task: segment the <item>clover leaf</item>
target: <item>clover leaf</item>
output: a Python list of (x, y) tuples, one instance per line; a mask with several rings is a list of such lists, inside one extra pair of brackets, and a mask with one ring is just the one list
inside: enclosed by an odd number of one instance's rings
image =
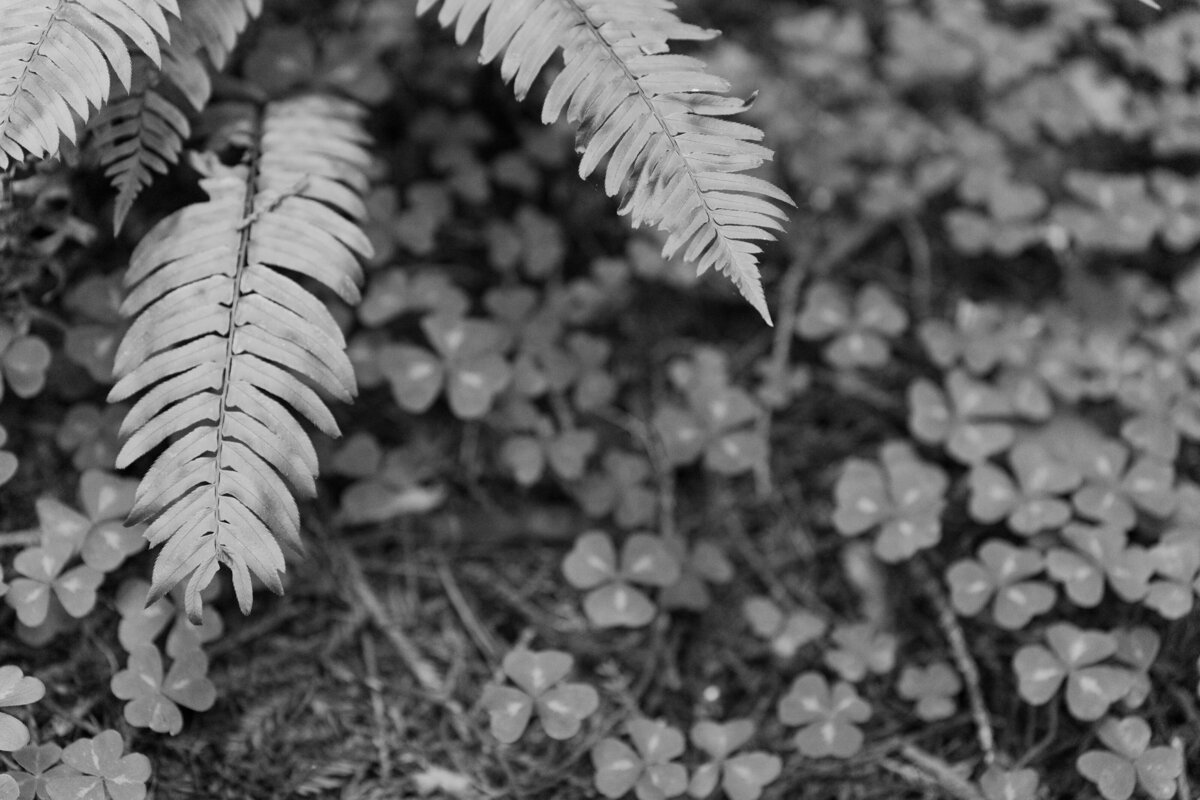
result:
[(79, 777), (78, 771), (60, 762), (62, 750), (57, 744), (47, 743), (39, 746), (28, 745), (14, 752), (11, 756), (21, 769), (12, 771), (9, 775), (14, 779), (20, 793), (13, 797), (22, 800), (52, 800), (48, 786), (49, 781), (60, 777)]
[(805, 755), (816, 758), (825, 757), (850, 758), (860, 750), (864, 741), (864, 735), (859, 725), (870, 719), (872, 712), (870, 705), (859, 696), (852, 684), (840, 681), (831, 688), (825, 677), (815, 672), (806, 672), (795, 679), (786, 695), (778, 701), (777, 711), (780, 721), (787, 726), (801, 726), (794, 739), (797, 748)]
[(19, 621), (26, 626), (37, 627), (47, 620), (52, 603), (57, 604), (73, 618), (81, 618), (91, 611), (96, 601), (96, 591), (103, 581), (103, 573), (87, 565), (81, 565), (63, 572), (70, 554), (61, 544), (51, 544), (43, 547), (28, 548), (17, 555), (13, 562), (14, 570), (23, 576), (12, 581), (4, 600), (16, 611)]
[(1082, 776), (1096, 785), (1105, 800), (1128, 800), (1139, 786), (1148, 796), (1160, 800), (1169, 800), (1177, 795), (1177, 781), (1184, 768), (1182, 753), (1174, 748), (1167, 746), (1150, 747), (1151, 731), (1149, 724), (1142, 717), (1131, 716), (1120, 719), (1109, 717), (1102, 721), (1095, 732), (1107, 749), (1090, 750), (1080, 755), (1076, 762), (1077, 769)]
[[(19, 667), (12, 665), (0, 666), (0, 709), (29, 705), (41, 699), (45, 693), (45, 687), (41, 680), (24, 674)], [(29, 740), (29, 732), (24, 724), (11, 715), (0, 710), (0, 751), (15, 751), (25, 747)]]
[(878, 631), (870, 622), (837, 625), (831, 634), (831, 638), (837, 647), (826, 651), (824, 657), (826, 665), (846, 681), (855, 682), (861, 681), (869, 673), (881, 675), (889, 672), (894, 668), (896, 660), (897, 640), (893, 634)]
[(1144, 252), (1165, 220), (1163, 209), (1149, 194), (1145, 176), (1139, 174), (1118, 176), (1072, 169), (1065, 177), (1064, 182), (1068, 190), (1083, 202), (1078, 204), (1064, 203), (1055, 208), (1054, 217), (1071, 235), (1073, 240), (1085, 249), (1119, 253)]
[(720, 547), (709, 541), (698, 541), (689, 548), (677, 540), (668, 540), (668, 547), (681, 567), (680, 577), (677, 581), (663, 590), (659, 597), (660, 606), (667, 609), (681, 609), (699, 612), (708, 608), (712, 599), (709, 584), (728, 584), (734, 577), (733, 567)]
[(980, 788), (986, 800), (1037, 800), (1039, 782), (1037, 773), (1031, 769), (1005, 770), (996, 766), (990, 766), (979, 779)]
[(877, 367), (886, 364), (890, 356), (889, 340), (901, 334), (908, 325), (908, 315), (886, 289), (874, 283), (861, 288), (852, 301), (841, 287), (822, 280), (810, 286), (806, 293), (804, 305), (797, 318), (796, 331), (802, 338), (811, 340), (832, 339), (825, 347), (824, 355), (829, 362), (840, 367)]
[(515, 400), (505, 408), (505, 424), (515, 432), (501, 446), (499, 457), (522, 486), (531, 486), (541, 480), (548, 465), (556, 476), (566, 481), (578, 480), (583, 476), (587, 461), (597, 447), (597, 436), (593, 430), (585, 428), (557, 428), (550, 418), (540, 413), (531, 404)]
[(1068, 623), (1057, 623), (1046, 628), (1045, 639), (1048, 645), (1027, 645), (1018, 650), (1013, 659), (1013, 666), (1018, 678), (1020, 696), (1032, 705), (1043, 705), (1053, 699), (1065, 682), (1067, 707), (1073, 717), (1085, 721), (1101, 719), (1113, 703), (1125, 697), (1133, 683), (1130, 670), (1103, 663), (1117, 652), (1118, 643), (1114, 636), (1103, 631), (1083, 630)]
[(1123, 704), (1130, 708), (1138, 708), (1144, 703), (1151, 691), (1151, 687), (1149, 671), (1154, 664), (1161, 647), (1161, 637), (1153, 630), (1144, 626), (1114, 630), (1113, 634), (1117, 641), (1117, 650), (1113, 657), (1129, 668), (1132, 680), (1131, 688), (1123, 700)]
[(1039, 551), (1029, 548), (1017, 548), (1003, 541), (993, 539), (984, 543), (978, 550), (978, 560), (966, 559), (955, 562), (947, 571), (946, 577), (951, 589), (951, 602), (956, 611), (965, 616), (975, 616), (991, 601), (993, 620), (1004, 629), (1015, 630), (1025, 627), (1033, 617), (1048, 611), (1055, 603), (1055, 590), (1045, 582), (1027, 580), (1043, 571), (1044, 563), (1043, 556)]
[(1036, 343), (1046, 327), (1043, 317), (994, 304), (961, 300), (956, 307), (953, 323), (932, 319), (922, 322), (918, 335), (927, 352), (936, 365), (946, 370), (961, 364), (973, 375), (985, 376), (999, 366), (1024, 367), (1031, 363), (1036, 351)]
[(936, 545), (941, 537), (941, 513), (944, 507), (948, 478), (943, 470), (920, 460), (907, 443), (891, 442), (881, 449), (882, 467), (865, 460), (851, 459), (846, 464), (835, 488), (837, 503), (833, 518), (834, 525), (842, 535), (856, 535), (878, 528), (874, 548), (877, 555), (886, 562), (895, 563), (911, 558), (916, 552)]
[(7, 774), (0, 774), (0, 800), (20, 800), (21, 789), (14, 776), (6, 773)]
[(617, 449), (606, 450), (601, 462), (601, 470), (588, 475), (576, 486), (576, 496), (585, 513), (594, 518), (598, 518), (611, 514), (614, 522), (623, 529), (634, 529), (646, 526), (653, 521), (657, 510), (658, 496), (649, 483), (652, 476), (651, 465), (645, 457)]
[(990, 524), (1005, 519), (1014, 532), (1027, 536), (1043, 531), (1060, 527), (1071, 518), (1071, 505), (1061, 497), (1080, 485), (1083, 476), (1076, 469), (1053, 456), (1048, 449), (1034, 442), (1020, 442), (1007, 455), (1017, 480), (1012, 479), (1009, 474), (990, 463), (975, 464), (969, 475), (970, 497), (969, 512), (976, 521)]
[(790, 659), (800, 648), (824, 635), (829, 625), (824, 618), (804, 609), (795, 609), (786, 614), (772, 601), (766, 597), (756, 596), (747, 599), (743, 605), (743, 614), (757, 636), (768, 641), (772, 651), (781, 659)]
[(111, 687), (113, 694), (120, 699), (127, 700), (124, 710), (125, 720), (137, 727), (147, 727), (157, 732), (174, 735), (182, 731), (183, 721), (179, 706), (197, 711), (205, 711), (213, 706), (216, 696), (215, 685), (207, 678), (208, 658), (198, 649), (177, 654), (165, 677), (161, 654), (154, 644), (136, 646), (130, 652), (126, 668), (112, 676)]
[(105, 730), (95, 737), (79, 739), (67, 746), (62, 753), (62, 763), (79, 773), (48, 778), (46, 785), (51, 800), (143, 800), (147, 792), (145, 785), (151, 774), (150, 760), (140, 753), (123, 754), (124, 743), (120, 734), (114, 730)]
[(660, 406), (653, 416), (653, 425), (663, 444), (667, 459), (674, 466), (687, 466), (702, 456), (706, 468), (723, 475), (737, 475), (748, 471), (763, 462), (767, 454), (767, 443), (752, 424), (762, 416), (763, 410), (751, 396), (740, 388), (723, 386), (690, 393), (688, 409), (671, 404)]
[(386, 344), (379, 351), (379, 367), (389, 381), (395, 401), (405, 410), (414, 413), (425, 412), (444, 390), (453, 414), (463, 420), (478, 419), (487, 413), (498, 394), (508, 386), (512, 378), (511, 368), (501, 354), (504, 340), (501, 328), (490, 321), (440, 313), (422, 317), (421, 327), (434, 350), (407, 344)]
[(1120, 528), (1112, 526), (1091, 526), (1072, 522), (1064, 527), (1060, 534), (1071, 547), (1053, 547), (1046, 553), (1045, 564), (1047, 573), (1061, 583), (1069, 599), (1079, 607), (1092, 608), (1100, 603), (1106, 582), (1120, 598), (1128, 602), (1137, 602), (1148, 594), (1152, 563), (1144, 548), (1128, 545), (1128, 534)]
[(145, 526), (126, 526), (123, 521), (133, 506), (137, 482), (102, 470), (88, 469), (81, 475), (79, 492), (84, 511), (80, 513), (53, 498), (39, 498), (36, 507), (44, 542), (58, 544), (73, 554), (78, 552), (86, 565), (100, 572), (109, 572), (117, 568), (129, 556), (141, 551), (147, 544), (143, 536)]
[(957, 672), (948, 664), (941, 660), (924, 667), (909, 665), (904, 668), (897, 686), (897, 690), (900, 696), (916, 703), (915, 711), (918, 717), (925, 721), (934, 721), (947, 718), (953, 715), (957, 709), (954, 698), (962, 690), (962, 682)]
[(595, 689), (588, 684), (563, 682), (574, 663), (573, 657), (561, 651), (536, 651), (520, 648), (506, 653), (502, 664), (504, 673), (517, 687), (493, 683), (485, 687), (480, 704), (489, 712), (491, 733), (500, 741), (506, 744), (516, 742), (522, 735), (535, 711), (545, 733), (553, 739), (564, 740), (578, 734), (582, 721), (597, 710), (600, 699)]
[(341, 493), (337, 517), (343, 524), (354, 525), (385, 522), (402, 515), (428, 512), (441, 505), (446, 498), (446, 487), (430, 479), (440, 474), (442, 453), (436, 443), (417, 439), (401, 447), (385, 450), (372, 435), (361, 432), (349, 437), (332, 459), (331, 468), (338, 473), (357, 478)]
[(690, 731), (690, 740), (708, 756), (709, 760), (697, 767), (689, 784), (688, 793), (697, 800), (710, 796), (720, 784), (726, 796), (731, 800), (758, 800), (765, 786), (774, 781), (781, 774), (782, 762), (777, 756), (759, 751), (735, 754), (755, 733), (755, 724), (746, 718), (720, 723), (704, 721), (696, 723)]
[(7, 443), (8, 437), (8, 433), (4, 427), (0, 424), (0, 486), (2, 486), (10, 480), (15, 474), (19, 465), (19, 461), (16, 455), (10, 451), (3, 449)]
[(1080, 455), (1083, 483), (1071, 498), (1076, 510), (1084, 518), (1130, 530), (1136, 525), (1138, 509), (1161, 517), (1170, 514), (1175, 504), (1174, 482), (1175, 474), (1173, 465), (1152, 455), (1144, 455), (1131, 462), (1130, 450), (1121, 443), (1109, 441), (1096, 444)]
[(128, 411), (128, 407), (122, 404), (108, 404), (102, 409), (88, 403), (77, 403), (70, 407), (58, 427), (55, 437), (56, 443), (61, 450), (71, 455), (74, 467), (80, 471), (91, 469), (110, 470), (114, 468), (116, 455), (119, 450), (119, 430), (121, 422)]
[(1014, 413), (1010, 400), (990, 385), (974, 379), (961, 370), (955, 369), (947, 377), (944, 390), (927, 380), (919, 379), (909, 387), (909, 429), (918, 440), (927, 444), (942, 444), (950, 456), (967, 465), (977, 464), (1007, 449), (1015, 438), (1014, 428), (1006, 419)]
[(118, 627), (118, 640), (127, 653), (139, 647), (152, 644), (165, 629), (175, 615), (175, 605), (166, 597), (161, 597), (151, 604), (147, 605), (150, 583), (140, 579), (128, 579), (122, 583), (117, 593), (115, 605), (121, 617)]
[(682, 732), (661, 721), (636, 718), (627, 721), (624, 726), (625, 733), (634, 743), (633, 749), (619, 739), (609, 737), (601, 740), (591, 749), (591, 759), (595, 770), (594, 785), (601, 794), (608, 798), (619, 798), (633, 791), (638, 800), (663, 800), (683, 794), (688, 789), (688, 775), (685, 767), (674, 761), (684, 752), (685, 742)]
[(656, 606), (638, 586), (665, 588), (679, 580), (681, 568), (661, 537), (646, 533), (635, 533), (628, 537), (622, 546), (619, 560), (611, 538), (605, 532), (591, 531), (581, 535), (563, 562), (563, 573), (570, 585), (589, 591), (584, 599), (584, 610), (592, 624), (598, 627), (640, 627), (649, 623), (655, 615)]
[(1193, 610), (1195, 600), (1194, 595), (1200, 591), (1200, 541), (1192, 530), (1176, 529), (1166, 533), (1147, 553), (1151, 575), (1143, 603), (1167, 619), (1181, 619)]
[(6, 385), (17, 397), (28, 399), (38, 394), (45, 385), (46, 373), (51, 361), (52, 354), (49, 345), (37, 335), (19, 333), (9, 324), (0, 319), (0, 399), (4, 394)]

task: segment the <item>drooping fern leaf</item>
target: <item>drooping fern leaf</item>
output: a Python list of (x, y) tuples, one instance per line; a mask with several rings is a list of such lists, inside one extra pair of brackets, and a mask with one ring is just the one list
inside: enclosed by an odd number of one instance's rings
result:
[(145, 57), (134, 57), (133, 87), (122, 96), (110, 101), (88, 126), (92, 135), (90, 146), (117, 192), (114, 209), (114, 230), (119, 230), (139, 193), (152, 183), (155, 174), (165, 174), (177, 160), (192, 131), (187, 110), (181, 107), (184, 102), (196, 113), (202, 110), (211, 96), (211, 82), (201, 53), (206, 53), (213, 66), (220, 69), (249, 21), (261, 11), (261, 0), (185, 0), (178, 20), (172, 19), (170, 43), (163, 48), (161, 70)]
[(132, 518), (149, 521), (147, 539), (163, 546), (154, 568), (151, 600), (186, 580), (185, 603), (193, 619), (200, 615), (200, 593), (223, 563), (230, 566), (239, 603), (245, 612), (251, 607), (251, 573), (279, 593), (285, 564), (279, 540), (299, 548), (299, 515), (290, 489), (307, 496), (315, 493), (316, 453), (292, 411), (334, 436), (337, 425), (314, 386), (345, 402), (355, 395), (355, 381), (342, 333), (324, 305), (296, 281), (297, 276), (324, 284), (350, 303), (358, 301), (361, 268), (356, 257), (371, 255), (371, 245), (359, 226), (368, 160), (359, 107), (331, 96), (311, 95), (268, 104), (263, 110), (244, 104), (215, 110), (235, 131), (232, 138), (247, 149), (244, 163), (233, 168), (215, 164), (202, 184), (210, 199), (179, 210), (156, 225), (137, 246), (124, 279), (129, 291), (122, 310), (135, 318), (116, 354), (115, 372), (120, 378), (108, 397), (113, 402), (142, 394), (124, 419), (118, 465), (124, 467), (176, 436), (141, 479)]
[(47, 157), (57, 153), (61, 136), (76, 140), (76, 116), (85, 123), (94, 109), (102, 108), (111, 93), (110, 68), (128, 91), (132, 81), (132, 58), (123, 37), (131, 41), (157, 65), (161, 60), (159, 38), (169, 39), (168, 20), (163, 11), (179, 16), (176, 0), (0, 0), (0, 170), (31, 157)]
[(579, 124), (580, 175), (586, 178), (608, 157), (604, 186), (608, 195), (622, 194), (621, 213), (630, 215), (634, 226), (653, 225), (669, 234), (663, 255), (681, 254), (702, 272), (714, 267), (726, 274), (755, 309), (770, 322), (758, 270), (759, 241), (773, 238), (786, 218), (778, 203), (792, 204), (787, 195), (767, 181), (744, 174), (772, 157), (772, 151), (760, 145), (761, 130), (722, 118), (745, 110), (745, 102), (726, 95), (728, 83), (706, 72), (701, 60), (668, 52), (671, 40), (707, 40), (718, 34), (680, 21), (670, 0), (418, 0), (418, 14), (442, 4), (437, 19), (463, 44), (483, 20), (482, 63), (501, 58), (503, 79), (513, 81), (517, 97), (524, 97), (550, 58), (561, 48), (565, 65), (550, 87), (543, 108), (543, 122), (554, 122), (565, 110), (568, 121)]

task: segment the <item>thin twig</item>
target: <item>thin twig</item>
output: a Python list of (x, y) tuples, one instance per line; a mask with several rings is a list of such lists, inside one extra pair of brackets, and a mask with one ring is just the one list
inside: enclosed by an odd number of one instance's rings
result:
[(932, 271), (932, 257), (928, 237), (915, 216), (910, 215), (900, 219), (900, 228), (908, 249), (912, 268), (913, 287), (912, 291), (914, 310), (921, 319), (930, 317), (932, 307), (933, 282)]
[(984, 800), (979, 791), (943, 760), (911, 743), (907, 743), (901, 747), (901, 755), (909, 762), (933, 778), (937, 785), (949, 794), (961, 800)]
[(373, 738), (379, 760), (380, 777), (385, 780), (390, 778), (392, 773), (391, 753), (388, 744), (388, 737), (385, 732), (388, 722), (386, 710), (382, 694), (382, 682), (379, 675), (374, 639), (368, 634), (364, 633), (361, 638), (364, 664), (366, 673), (365, 683), (371, 695), (372, 708), (375, 724), (375, 734)]
[(955, 663), (964, 681), (969, 703), (985, 765), (989, 767), (996, 763), (995, 737), (989, 713), (981, 691), (979, 669), (967, 645), (964, 633), (938, 582), (923, 561), (914, 558), (909, 563), (916, 578), (923, 588), (926, 595), (937, 611), (939, 624), (950, 646)]
[(481, 623), (468, 602), (448, 565), (443, 560), (438, 561), (437, 572), (440, 582), (451, 605), (481, 654), (490, 664), (496, 664), (498, 657), (497, 648), (491, 636)]
[(0, 548), (37, 546), (41, 541), (41, 531), (39, 527), (30, 529), (0, 533)]

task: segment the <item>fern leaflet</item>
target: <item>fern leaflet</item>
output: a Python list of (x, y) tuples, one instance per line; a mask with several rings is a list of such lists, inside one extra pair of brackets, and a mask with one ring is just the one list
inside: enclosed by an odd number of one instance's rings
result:
[(337, 425), (314, 386), (341, 400), (350, 400), (357, 390), (342, 333), (324, 305), (287, 273), (324, 284), (350, 303), (358, 301), (361, 268), (356, 257), (371, 255), (371, 245), (359, 226), (369, 156), (359, 106), (326, 96), (310, 95), (268, 104), (263, 110), (247, 104), (216, 109), (248, 152), (244, 164), (232, 168), (213, 163), (201, 185), (210, 199), (179, 210), (156, 225), (137, 246), (124, 279), (129, 291), (122, 310), (135, 318), (117, 352), (115, 372), (120, 378), (108, 397), (112, 402), (142, 394), (124, 419), (118, 465), (124, 467), (174, 437), (140, 482), (132, 518), (151, 522), (146, 535), (152, 545), (163, 545), (154, 568), (151, 601), (186, 580), (185, 604), (193, 619), (201, 612), (200, 594), (223, 562), (230, 567), (240, 607), (248, 613), (252, 601), (251, 572), (278, 593), (286, 564), (278, 539), (299, 549), (299, 512), (289, 487), (306, 496), (315, 493), (316, 452), (289, 407), (330, 435), (338, 435)]
[(702, 272), (714, 267), (725, 274), (766, 321), (771, 322), (759, 278), (757, 241), (772, 239), (787, 216), (778, 204), (792, 204), (787, 195), (769, 182), (743, 173), (772, 158), (772, 152), (758, 143), (763, 133), (754, 127), (722, 118), (745, 110), (746, 103), (727, 95), (728, 83), (706, 72), (701, 60), (668, 52), (671, 40), (706, 40), (717, 33), (680, 21), (670, 0), (418, 0), (418, 14), (442, 4), (437, 19), (463, 44), (483, 22), (482, 63), (502, 58), (500, 67), (504, 80), (513, 82), (517, 97), (524, 97), (550, 58), (561, 48), (565, 66), (550, 86), (543, 108), (543, 121), (550, 124), (563, 114), (579, 127), (580, 175), (586, 178), (607, 158), (604, 186), (608, 195), (622, 194), (621, 214), (629, 214), (634, 226), (653, 225), (669, 234), (663, 253), (668, 257), (679, 251)]
[(121, 97), (113, 100), (94, 118), (90, 126), (91, 147), (117, 192), (114, 210), (114, 229), (119, 230), (139, 193), (152, 183), (155, 174), (164, 174), (176, 161), (192, 131), (186, 109), (180, 107), (184, 102), (199, 113), (211, 97), (211, 83), (201, 53), (206, 53), (215, 67), (221, 68), (248, 22), (261, 11), (261, 0), (193, 0), (184, 3), (180, 20), (171, 20), (171, 43), (163, 49), (161, 71), (146, 58), (135, 58), (132, 88)]
[(76, 141), (76, 117), (86, 123), (93, 109), (102, 108), (111, 93), (110, 68), (127, 90), (132, 87), (132, 57), (122, 37), (128, 38), (157, 65), (161, 60), (159, 37), (169, 38), (168, 20), (163, 11), (179, 16), (176, 0), (0, 0), (0, 138), (0, 171), (28, 157), (48, 157), (57, 153), (61, 136)]

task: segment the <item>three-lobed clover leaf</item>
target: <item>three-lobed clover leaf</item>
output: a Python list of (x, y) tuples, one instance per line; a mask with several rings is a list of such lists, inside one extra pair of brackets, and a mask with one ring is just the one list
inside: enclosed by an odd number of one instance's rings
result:
[(1015, 479), (1002, 469), (988, 462), (976, 464), (969, 474), (970, 497), (969, 512), (975, 520), (989, 524), (1005, 519), (1014, 532), (1027, 536), (1063, 526), (1071, 517), (1071, 506), (1062, 496), (1078, 487), (1083, 479), (1078, 470), (1057, 458), (1045, 446), (1032, 442), (1020, 442), (1010, 450), (1008, 457)]
[(896, 665), (897, 638), (892, 634), (879, 631), (871, 622), (838, 625), (830, 635), (836, 647), (825, 651), (824, 658), (826, 665), (837, 673), (843, 680), (856, 683), (862, 680), (870, 673), (879, 675), (888, 674)]
[(1006, 770), (994, 765), (986, 770), (978, 781), (985, 800), (1035, 800), (1038, 796), (1039, 781), (1037, 773), (1032, 769), (1027, 768), (1023, 769)]
[(936, 545), (941, 537), (941, 520), (948, 480), (944, 470), (920, 460), (908, 443), (892, 442), (881, 448), (880, 465), (861, 459), (850, 459), (846, 463), (835, 487), (836, 503), (833, 521), (838, 532), (851, 537), (878, 528), (874, 546), (875, 553), (884, 561), (894, 563), (906, 560), (919, 551)]
[(120, 448), (118, 431), (121, 423), (128, 411), (128, 406), (121, 404), (108, 404), (102, 409), (88, 403), (78, 403), (71, 406), (57, 428), (55, 438), (57, 446), (63, 451), (71, 455), (74, 467), (80, 471), (91, 469), (114, 470), (116, 456)]
[(1093, 444), (1080, 454), (1083, 483), (1071, 498), (1075, 508), (1083, 518), (1129, 530), (1136, 526), (1138, 509), (1160, 517), (1165, 517), (1173, 511), (1176, 500), (1174, 489), (1175, 473), (1172, 464), (1153, 455), (1143, 455), (1131, 462), (1131, 454), (1128, 447), (1118, 442), (1106, 441)]
[(509, 384), (512, 378), (511, 368), (501, 354), (504, 344), (503, 329), (488, 320), (468, 318), (443, 313), (424, 316), (420, 325), (433, 349), (405, 344), (388, 344), (379, 349), (379, 367), (389, 381), (395, 401), (406, 411), (418, 413), (428, 410), (443, 391), (454, 414), (462, 420), (478, 419), (489, 411), (495, 399)]
[(777, 756), (759, 751), (737, 753), (755, 733), (755, 724), (749, 719), (738, 719), (722, 723), (703, 721), (694, 724), (690, 732), (691, 742), (710, 758), (695, 769), (688, 787), (688, 794), (698, 800), (709, 797), (720, 784), (728, 800), (758, 800), (766, 786), (779, 777), (783, 764)]
[(633, 533), (623, 543), (619, 557), (610, 535), (599, 531), (591, 531), (581, 535), (563, 561), (563, 574), (571, 585), (588, 592), (584, 599), (584, 610), (592, 624), (600, 628), (617, 627), (640, 627), (650, 623), (656, 612), (656, 605), (638, 586), (664, 588), (678, 582), (682, 569), (661, 537), (647, 533)]
[[(41, 680), (31, 676), (26, 676), (20, 668), (14, 665), (0, 666), (0, 709), (13, 708), (29, 705), (41, 699), (45, 693), (45, 687)], [(29, 732), (24, 723), (4, 711), (0, 710), (0, 751), (15, 751), (25, 747), (29, 740)]]
[(57, 744), (48, 743), (40, 745), (28, 745), (14, 752), (11, 756), (21, 769), (9, 772), (19, 790), (17, 796), (21, 800), (52, 800), (49, 788), (49, 782), (57, 778), (79, 776), (78, 771), (60, 762), (63, 751)]
[(768, 641), (772, 651), (781, 659), (790, 659), (803, 646), (820, 638), (827, 630), (828, 624), (824, 618), (804, 609), (796, 609), (786, 613), (767, 597), (756, 596), (747, 599), (743, 605), (743, 614), (757, 636)]
[(1148, 796), (1157, 800), (1169, 800), (1177, 796), (1178, 786), (1177, 782), (1184, 769), (1183, 756), (1179, 750), (1168, 746), (1150, 746), (1151, 732), (1149, 724), (1141, 717), (1132, 716), (1119, 719), (1109, 717), (1104, 719), (1095, 732), (1107, 749), (1089, 750), (1078, 757), (1076, 765), (1080, 775), (1095, 784), (1105, 800), (1128, 800), (1139, 786)]
[(828, 281), (821, 281), (810, 286), (805, 295), (805, 303), (796, 320), (796, 334), (807, 340), (831, 339), (824, 349), (825, 359), (838, 367), (878, 367), (886, 364), (891, 354), (889, 341), (903, 332), (909, 323), (907, 314), (886, 289), (878, 284), (869, 284), (861, 288), (852, 300), (844, 289)]
[(1044, 705), (1054, 698), (1065, 682), (1067, 707), (1073, 717), (1086, 722), (1102, 718), (1111, 705), (1127, 695), (1133, 684), (1131, 672), (1125, 668), (1104, 663), (1117, 653), (1118, 643), (1116, 637), (1103, 631), (1083, 630), (1068, 623), (1057, 623), (1046, 628), (1045, 639), (1048, 645), (1027, 645), (1018, 650), (1013, 659), (1021, 697), (1033, 705)]
[(1128, 545), (1128, 534), (1121, 528), (1113, 526), (1093, 526), (1070, 522), (1059, 534), (1071, 547), (1053, 547), (1046, 553), (1045, 564), (1047, 573), (1061, 584), (1069, 599), (1078, 606), (1091, 609), (1101, 602), (1106, 582), (1120, 598), (1128, 602), (1135, 602), (1144, 598), (1149, 590), (1149, 583), (1152, 567), (1151, 561), (1144, 548)]
[(1015, 432), (1008, 419), (1014, 414), (1011, 402), (1006, 396), (990, 385), (972, 378), (963, 371), (956, 368), (947, 376), (944, 390), (924, 378), (916, 381), (909, 387), (909, 429), (918, 440), (925, 443), (942, 445), (953, 458), (967, 465), (977, 464), (1006, 450), (1014, 442)]
[(12, 566), (22, 577), (12, 580), (4, 599), (16, 612), (21, 623), (32, 628), (42, 625), (52, 614), (52, 604), (57, 606), (76, 619), (86, 616), (96, 604), (96, 593), (104, 578), (104, 573), (84, 564), (63, 572), (71, 553), (63, 543), (50, 542), (46, 546), (25, 549), (17, 555)]
[(176, 654), (170, 668), (165, 675), (161, 653), (154, 644), (136, 646), (130, 651), (126, 669), (115, 674), (111, 681), (111, 690), (116, 697), (127, 701), (124, 710), (124, 718), (132, 725), (174, 735), (182, 731), (183, 721), (180, 706), (197, 711), (205, 711), (212, 707), (216, 698), (215, 686), (207, 676), (208, 660), (202, 650), (196, 649)]
[(114, 730), (106, 730), (94, 737), (79, 739), (67, 746), (62, 753), (62, 763), (77, 773), (49, 778), (46, 785), (51, 800), (143, 800), (147, 794), (146, 783), (151, 773), (150, 760), (140, 753), (123, 754), (124, 743), (120, 734)]
[(686, 768), (675, 761), (684, 753), (685, 743), (683, 735), (679, 730), (661, 721), (635, 718), (625, 722), (624, 731), (634, 744), (632, 748), (619, 739), (610, 737), (600, 740), (591, 750), (591, 758), (595, 771), (594, 784), (599, 793), (610, 799), (619, 798), (633, 791), (638, 800), (664, 800), (684, 794), (688, 787), (688, 774)]
[(923, 667), (908, 665), (903, 670), (896, 688), (900, 696), (914, 702), (916, 715), (924, 721), (934, 721), (944, 719), (953, 715), (957, 709), (955, 698), (962, 689), (962, 681), (958, 674), (950, 665), (943, 661), (938, 661)]
[(1146, 552), (1151, 574), (1146, 593), (1142, 600), (1143, 604), (1153, 609), (1166, 619), (1181, 619), (1191, 612), (1195, 603), (1195, 594), (1200, 591), (1200, 540), (1193, 529), (1174, 529), (1164, 534), (1160, 540)]
[(781, 723), (790, 726), (801, 726), (794, 738), (797, 748), (805, 755), (816, 758), (823, 757), (850, 758), (860, 750), (865, 739), (860, 725), (870, 719), (872, 712), (870, 705), (859, 696), (852, 684), (840, 681), (831, 688), (825, 677), (815, 672), (806, 672), (795, 679), (786, 695), (778, 703), (777, 712)]
[(767, 454), (767, 444), (752, 424), (762, 416), (763, 410), (748, 393), (737, 387), (722, 386), (689, 393), (689, 407), (685, 408), (672, 404), (661, 406), (654, 414), (653, 425), (662, 442), (668, 461), (675, 466), (689, 465), (702, 457), (706, 468), (723, 475), (737, 475), (747, 472), (763, 462)]
[(83, 514), (53, 498), (39, 498), (36, 506), (43, 542), (48, 546), (64, 548), (73, 555), (78, 553), (86, 565), (100, 572), (110, 572), (120, 566), (129, 556), (141, 551), (147, 545), (143, 535), (145, 525), (125, 526), (124, 520), (133, 506), (138, 481), (124, 478), (103, 470), (89, 469), (80, 478), (79, 494), (83, 509)]
[(1030, 364), (1036, 351), (1036, 344), (1046, 327), (1045, 321), (1040, 315), (1027, 313), (991, 303), (978, 303), (968, 300), (961, 300), (956, 307), (953, 323), (935, 319), (926, 320), (919, 326), (918, 335), (933, 362), (944, 370), (962, 364), (972, 374), (979, 376), (986, 375), (999, 366), (1024, 367)]
[(733, 579), (734, 570), (723, 549), (709, 541), (698, 541), (689, 547), (677, 540), (668, 540), (666, 544), (681, 567), (680, 577), (677, 581), (664, 589), (659, 596), (659, 604), (666, 609), (680, 609), (699, 612), (708, 608), (712, 600), (709, 586), (729, 583)]
[(1056, 595), (1053, 587), (1041, 581), (1028, 580), (1044, 571), (1044, 561), (1041, 552), (1031, 548), (1017, 548), (1003, 541), (993, 539), (984, 543), (978, 550), (978, 560), (970, 559), (959, 560), (949, 567), (946, 577), (951, 589), (951, 602), (956, 611), (965, 616), (974, 616), (991, 602), (993, 620), (1004, 629), (1015, 630), (1025, 627), (1033, 617), (1046, 612), (1054, 605)]
[(658, 496), (649, 484), (652, 476), (652, 467), (646, 457), (615, 449), (606, 451), (601, 461), (601, 471), (587, 475), (577, 487), (577, 499), (586, 514), (595, 518), (611, 514), (614, 522), (625, 530), (641, 528), (652, 523), (657, 512)]
[(559, 740), (569, 739), (578, 733), (583, 721), (599, 707), (599, 696), (593, 687), (584, 683), (563, 682), (575, 663), (572, 656), (562, 651), (534, 651), (519, 647), (506, 654), (502, 663), (503, 672), (517, 687), (493, 683), (485, 687), (480, 704), (489, 712), (491, 733), (500, 741), (507, 744), (515, 742), (522, 736), (535, 712), (547, 736)]

